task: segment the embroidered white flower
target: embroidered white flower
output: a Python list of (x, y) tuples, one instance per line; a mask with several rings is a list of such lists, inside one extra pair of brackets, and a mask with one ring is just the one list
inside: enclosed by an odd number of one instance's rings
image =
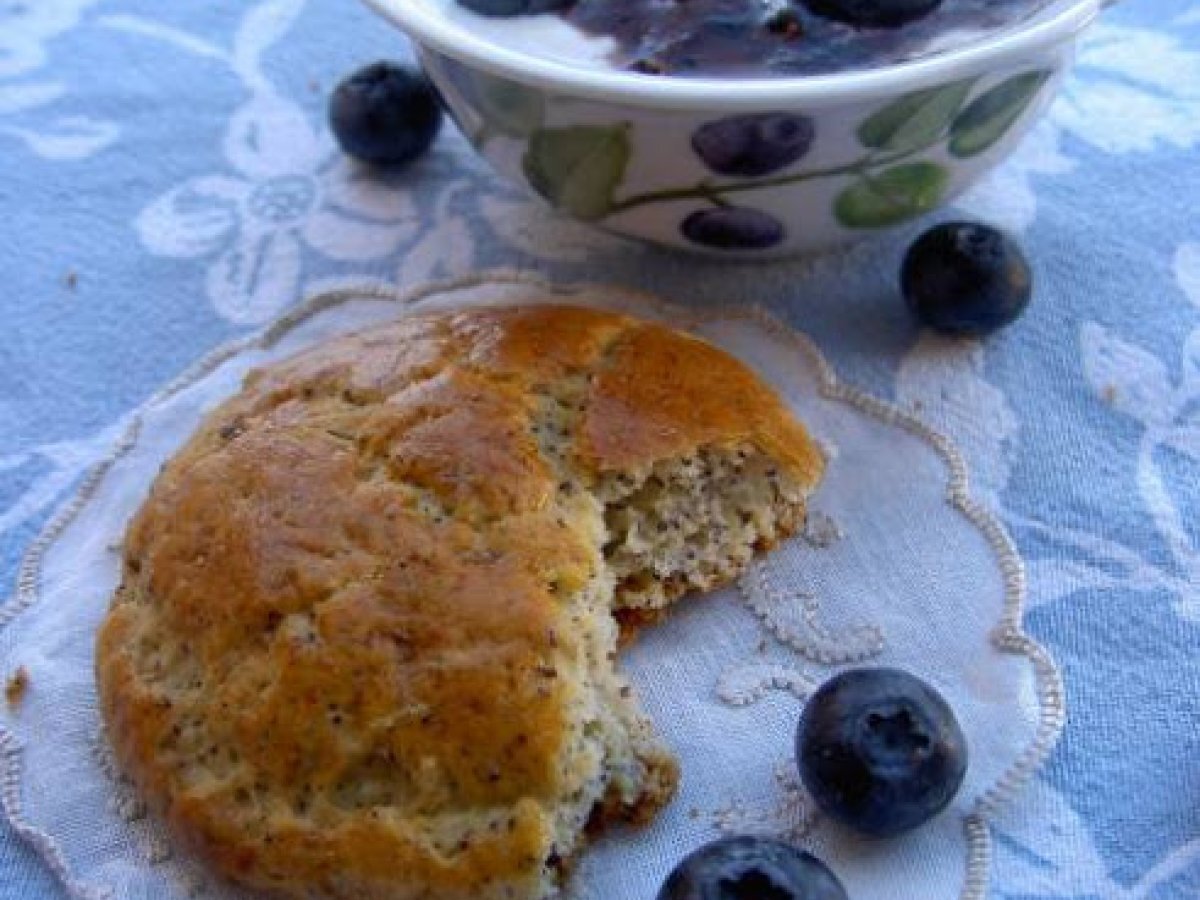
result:
[(273, 92), (258, 93), (233, 116), (225, 138), (225, 155), (236, 174), (217, 174), (193, 178), (153, 201), (136, 219), (137, 230), (145, 246), (154, 253), (181, 258), (215, 257), (206, 276), (206, 292), (219, 314), (234, 322), (249, 324), (264, 322), (297, 297), (303, 265), (304, 245), (335, 261), (362, 261), (385, 257), (414, 236), (420, 223), (409, 192), (372, 177), (337, 153), (327, 133), (314, 129), (297, 106)]
[(1050, 121), (1043, 119), (1027, 135), (1004, 165), (964, 194), (957, 205), (969, 210), (971, 215), (981, 218), (1018, 233), (1025, 231), (1033, 224), (1037, 209), (1037, 197), (1034, 188), (1034, 177), (1068, 174), (1076, 168), (1075, 161), (1064, 155), (1060, 146), (1061, 130)]
[[(1095, 323), (1088, 322), (1083, 325), (1081, 336), (1084, 371), (1093, 390), (1116, 410), (1136, 420), (1143, 427), (1137, 455), (1137, 486), (1155, 527), (1177, 566), (1191, 584), (1200, 584), (1200, 550), (1185, 523), (1188, 517), (1183, 506), (1187, 494), (1164, 475), (1162, 453), (1176, 453), (1185, 464), (1200, 465), (1200, 330), (1194, 330), (1185, 342), (1181, 374), (1174, 378), (1165, 362), (1147, 349), (1124, 340)], [(1195, 592), (1188, 592), (1187, 606), (1200, 602)]]
[(1200, 54), (1188, 48), (1169, 32), (1124, 27), (1101, 22), (1083, 39), (1076, 67), (1046, 116), (1029, 134), (1001, 168), (965, 194), (958, 205), (1019, 233), (1032, 226), (1038, 205), (1033, 185), (1036, 176), (1069, 174), (1077, 164), (1062, 150), (1063, 134), (1070, 134), (1109, 154), (1149, 152), (1161, 147), (1189, 148), (1200, 143)]
[[(88, 468), (107, 452), (127, 426), (126, 418), (122, 418), (93, 433), (80, 438), (43, 444), (29, 449), (0, 455), (0, 473), (13, 472), (27, 467), (37, 473), (15, 497), (10, 497), (0, 511), (0, 537), (23, 525), (53, 507)], [(4, 405), (0, 404), (0, 414)]]
[(898, 403), (956, 441), (971, 467), (973, 493), (994, 508), (1001, 509), (1001, 496), (1008, 483), (1019, 443), (1020, 423), (1004, 392), (986, 378), (982, 342), (941, 336), (927, 329), (903, 358), (896, 377), (895, 394)]
[(1022, 793), (1021, 802), (1004, 810), (992, 822), (999, 839), (996, 843), (996, 883), (1003, 886), (1001, 897), (1036, 897), (1040, 900), (1078, 900), (1085, 897), (1097, 900), (1133, 900), (1193, 896), (1169, 890), (1174, 882), (1186, 892), (1186, 877), (1200, 866), (1200, 839), (1189, 841), (1166, 852), (1132, 884), (1120, 883), (1109, 870), (1109, 862), (1093, 835), (1092, 826), (1071, 805), (1068, 798), (1043, 779), (1038, 779)]
[[(38, 76), (48, 60), (47, 43), (78, 25), (86, 8), (98, 0), (0, 0), (0, 134), (20, 139), (34, 152), (46, 159), (80, 159), (96, 152), (116, 139), (119, 130), (113, 123), (81, 115), (46, 116), (44, 108), (63, 98), (69, 90), (64, 84)], [(30, 114), (40, 110), (36, 119)]]
[(11, 78), (33, 72), (42, 66), (46, 60), (45, 44), (51, 39), (71, 29), (80, 21), (83, 11), (98, 0), (56, 0), (50, 3), (43, 0), (7, 0), (0, 4), (0, 78)]
[[(1188, 299), (1200, 310), (1200, 242), (1182, 244), (1177, 251), (1174, 262), (1174, 269), (1177, 282)], [(1200, 377), (1200, 358), (1195, 361), (1197, 368), (1196, 377)]]
[[(1140, 430), (1135, 456), (1136, 486), (1150, 527), (1154, 530), (1171, 559), (1168, 565), (1144, 556), (1142, 549), (1127, 546), (1101, 534), (1009, 516), (1009, 522), (1038, 535), (1055, 546), (1056, 553), (1027, 561), (1033, 603), (1047, 603), (1084, 590), (1169, 594), (1175, 614), (1186, 620), (1200, 623), (1200, 549), (1188, 524), (1194, 515), (1187, 476), (1168, 477), (1169, 465), (1177, 471), (1192, 472), (1200, 465), (1200, 327), (1185, 337), (1179, 374), (1174, 375), (1168, 362), (1145, 347), (1126, 340), (1094, 322), (1084, 322), (1079, 336), (1084, 374), (1094, 395), (1117, 413), (1136, 422)], [(1200, 307), (1200, 243), (1179, 246), (1174, 261), (1176, 278), (1184, 296)]]
[(1200, 143), (1200, 54), (1184, 45), (1177, 36), (1168, 32), (1118, 26), (1101, 21), (1081, 44), (1075, 77), (1068, 81), (1061, 96), (1051, 109), (1050, 118), (1058, 127), (1111, 154), (1146, 152), (1164, 146), (1188, 148)]

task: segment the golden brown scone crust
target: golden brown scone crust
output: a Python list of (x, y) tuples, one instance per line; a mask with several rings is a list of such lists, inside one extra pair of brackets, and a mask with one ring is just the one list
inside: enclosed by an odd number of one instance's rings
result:
[[(711, 345), (662, 326), (585, 308), (533, 306), (420, 315), (334, 340), (248, 377), (243, 391), (216, 409), (162, 471), (127, 533), (123, 582), (97, 640), (97, 675), (101, 707), (119, 762), (177, 834), (224, 873), (251, 885), (294, 896), (429, 898), (536, 896), (553, 843), (553, 809), (595, 774), (600, 762), (578, 751), (586, 647), (567, 599), (595, 578), (602, 541), (586, 495), (565, 490), (605, 472), (641, 470), (661, 459), (707, 446), (748, 442), (769, 453), (802, 484), (816, 483), (822, 462), (802, 428), (754, 373)], [(580, 423), (566, 459), (550, 459), (531, 426), (549, 402), (578, 404)]]

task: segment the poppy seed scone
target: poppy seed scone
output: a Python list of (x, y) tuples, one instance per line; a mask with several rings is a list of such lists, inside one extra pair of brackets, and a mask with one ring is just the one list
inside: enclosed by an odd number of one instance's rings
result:
[(159, 475), (125, 537), (123, 579), (97, 640), (100, 707), (119, 762), (177, 838), (229, 877), (272, 894), (289, 897), (536, 900), (552, 895), (591, 823), (645, 819), (672, 796), (677, 771), (614, 665), (622, 609), (639, 622), (685, 592), (728, 583), (753, 555), (798, 528), (822, 462), (803, 428), (753, 372), (707, 342), (656, 324), (586, 308), (539, 305), (418, 315), (325, 343), (248, 377), (241, 392), (216, 409)]

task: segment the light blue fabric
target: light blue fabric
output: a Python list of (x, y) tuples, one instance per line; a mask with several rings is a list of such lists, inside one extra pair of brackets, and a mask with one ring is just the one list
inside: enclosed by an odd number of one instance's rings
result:
[[(977, 493), (998, 508), (1031, 566), (1030, 630), (1054, 652), (1066, 675), (1070, 725), (1045, 771), (997, 826), (994, 897), (1173, 900), (1200, 896), (1200, 220), (1200, 9), (1190, 0), (1140, 0), (1115, 6), (1085, 42), (1075, 75), (1057, 104), (1009, 163), (959, 207), (1019, 232), (1036, 271), (1036, 300), (1022, 322), (983, 345), (942, 341), (913, 328), (895, 292), (895, 270), (918, 225), (841, 255), (787, 264), (726, 266), (648, 250), (555, 219), (483, 170), (449, 128), (429, 157), (402, 175), (382, 179), (343, 167), (324, 132), (324, 103), (335, 80), (364, 61), (409, 54), (400, 35), (353, 3), (271, 0), (254, 4), (166, 4), (149, 0), (9, 0), (0, 4), (0, 581), (11, 585), (23, 550), (84, 469), (111, 442), (122, 416), (209, 348), (274, 316), (330, 277), (359, 276), (411, 281), (498, 265), (532, 268), (559, 279), (623, 282), (695, 303), (760, 301), (813, 335), (846, 379), (912, 407), (958, 439), (973, 465)], [(0, 821), (0, 897), (56, 897), (59, 891), (21, 840)]]

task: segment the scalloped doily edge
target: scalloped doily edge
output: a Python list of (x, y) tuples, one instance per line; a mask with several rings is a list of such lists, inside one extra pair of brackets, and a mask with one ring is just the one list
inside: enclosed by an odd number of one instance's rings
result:
[[(989, 885), (993, 842), (987, 819), (1002, 807), (1038, 772), (1058, 741), (1067, 718), (1063, 677), (1049, 652), (1024, 631), (1022, 620), (1027, 590), (1024, 564), (1007, 530), (990, 511), (970, 497), (967, 463), (953, 441), (905, 410), (842, 382), (814, 342), (756, 305), (734, 312), (688, 311), (683, 324), (694, 326), (707, 321), (748, 320), (801, 351), (817, 371), (820, 396), (847, 404), (876, 419), (909, 432), (929, 444), (947, 467), (947, 501), (984, 535), (1000, 566), (1004, 587), (1004, 611), (990, 636), (997, 650), (1027, 659), (1033, 671), (1039, 708), (1035, 737), (995, 784), (985, 791), (962, 821), (968, 858), (960, 900), (984, 900)], [(557, 285), (518, 271), (503, 269), (431, 283), (404, 290), (383, 282), (351, 282), (334, 284), (314, 295), (255, 334), (226, 343), (199, 359), (130, 414), (128, 426), (106, 456), (90, 468), (71, 498), (57, 510), (27, 550), (19, 566), (15, 593), (0, 609), (0, 630), (38, 601), (43, 560), (49, 549), (95, 494), (108, 472), (137, 442), (144, 411), (184, 390), (242, 351), (257, 346), (267, 350), (290, 331), (325, 310), (353, 300), (378, 300), (409, 308), (436, 296), (488, 285), (522, 285), (565, 296), (599, 290), (613, 291), (613, 287), (594, 283)], [(17, 835), (24, 840), (74, 900), (108, 900), (112, 890), (83, 883), (71, 871), (65, 855), (54, 837), (25, 818), (20, 794), (21, 744), (10, 728), (0, 724), (0, 809)], [(661, 312), (679, 313), (681, 308), (648, 293), (620, 286), (619, 294)]]

